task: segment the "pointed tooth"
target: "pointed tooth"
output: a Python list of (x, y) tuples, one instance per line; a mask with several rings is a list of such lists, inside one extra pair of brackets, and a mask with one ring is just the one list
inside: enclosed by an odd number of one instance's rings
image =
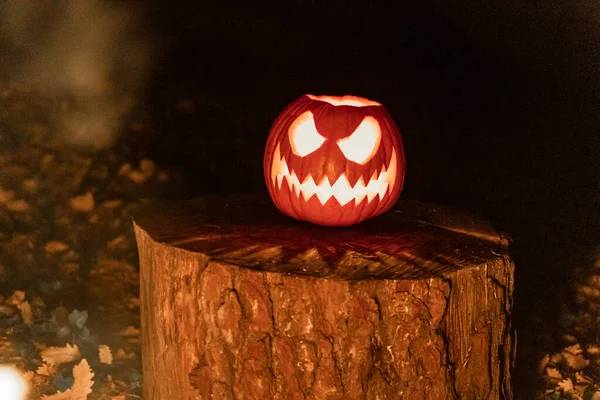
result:
[(355, 205), (357, 206), (365, 199), (366, 195), (367, 194), (364, 193), (356, 195), (355, 200)]
[(347, 168), (348, 171), (345, 172), (346, 176), (351, 187), (355, 187), (358, 181), (362, 178), (364, 179), (362, 175), (362, 171), (359, 171), (364, 168)]
[(292, 175), (289, 176), (289, 180), (292, 182), (292, 186), (294, 191), (295, 192), (297, 197), (300, 197), (301, 186), (296, 176), (292, 174)]
[(333, 194), (338, 201), (342, 206), (346, 204), (351, 201), (354, 197), (354, 192), (347, 179), (345, 175), (346, 174), (342, 174), (335, 183), (332, 188), (333, 190)]
[(324, 205), (330, 198), (332, 194), (332, 190), (331, 185), (326, 175), (322, 179), (317, 186), (316, 193), (318, 198), (322, 205)]
[(364, 199), (366, 196), (366, 190), (364, 181), (364, 177), (363, 179), (362, 175), (356, 183), (353, 190), (354, 192), (355, 201), (355, 205), (359, 205)]
[(289, 172), (287, 164), (284, 158), (281, 157), (280, 146), (278, 145), (273, 156), (273, 159), (271, 169), (271, 177), (273, 182), (276, 183), (276, 179), (278, 175), (286, 176), (289, 175)]
[(368, 203), (372, 203), (370, 202), (376, 197), (378, 193), (376, 192), (374, 192), (370, 191), (367, 195), (367, 199)]
[(379, 176), (378, 174), (377, 176), (377, 171), (373, 171), (373, 175), (371, 175), (371, 180), (370, 178), (368, 184), (367, 182), (367, 187), (372, 187), (377, 183), (377, 179)]
[(304, 168), (300, 167), (300, 168), (295, 169), (291, 172), (297, 176), (299, 182), (305, 182), (306, 180), (311, 174), (310, 170), (304, 171)]
[(398, 172), (397, 169), (397, 162), (398, 164), (396, 151), (397, 150), (393, 149), (391, 158), (389, 166), (387, 171), (386, 172), (385, 179), (389, 184), (390, 188), (390, 192), (392, 191), (395, 183), (395, 178)]
[(388, 186), (389, 186), (387, 182), (386, 182), (382, 184), (381, 183), (380, 188), (378, 193), (379, 195), (379, 199), (382, 201), (386, 193)]
[(284, 175), (278, 174), (275, 176), (276, 180), (276, 187), (279, 189), (281, 189), (282, 184), (284, 177), (282, 176)]
[(305, 201), (308, 201), (316, 192), (316, 185), (310, 173), (302, 183), (301, 188), (301, 192), (303, 197)]

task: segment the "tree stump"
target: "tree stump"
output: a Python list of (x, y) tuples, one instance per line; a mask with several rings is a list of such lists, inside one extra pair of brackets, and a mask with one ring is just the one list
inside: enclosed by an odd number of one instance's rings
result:
[(469, 214), (430, 204), (402, 201), (386, 214), (349, 228), (326, 228), (293, 220), (278, 212), (267, 197), (248, 195), (206, 197), (176, 204), (156, 204), (139, 211), (133, 219), (139, 249), (144, 400), (203, 399), (375, 399), (511, 399), (510, 370), (514, 358), (511, 322), (514, 265), (508, 255), (508, 239), (495, 232), (487, 222)]

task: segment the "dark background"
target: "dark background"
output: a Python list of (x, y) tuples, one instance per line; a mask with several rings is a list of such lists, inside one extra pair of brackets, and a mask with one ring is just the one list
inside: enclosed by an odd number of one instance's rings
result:
[[(445, 203), (483, 215), (515, 239), (511, 251), (517, 264), (515, 305), (519, 347), (515, 383), (524, 399), (535, 385), (534, 378), (538, 356), (558, 341), (558, 319), (571, 299), (571, 270), (590, 264), (598, 244), (600, 125), (599, 110), (599, 9), (585, 2), (490, 2), (483, 8), (464, 3), (443, 5), (427, 2), (335, 2), (298, 1), (287, 4), (275, 1), (252, 6), (224, 2), (157, 7), (152, 11), (166, 44), (157, 60), (148, 96), (161, 133), (154, 143), (153, 157), (165, 163), (179, 166), (194, 183), (189, 194), (263, 190), (262, 153), (271, 122), (286, 105), (304, 93), (363, 96), (383, 103), (395, 118), (404, 138), (408, 167), (403, 198)], [(196, 105), (194, 114), (166, 110), (179, 100), (189, 99)]]
[[(514, 239), (511, 251), (516, 263), (515, 325), (518, 330), (518, 352), (515, 382), (521, 398), (532, 398), (528, 391), (535, 388), (536, 365), (542, 353), (558, 345), (561, 318), (572, 303), (573, 270), (592, 267), (600, 241), (600, 138), (600, 3), (589, 1), (491, 1), (476, 5), (469, 2), (330, 1), (260, 2), (159, 1), (91, 2), (91, 10), (66, 2), (23, 2), (0, 5), (7, 16), (0, 37), (0, 76), (36, 80), (50, 90), (63, 89), (83, 98), (88, 110), (102, 110), (105, 126), (112, 127), (111, 117), (121, 118), (124, 110), (112, 108), (109, 100), (94, 101), (104, 79), (115, 77), (117, 90), (134, 88), (140, 99), (137, 109), (148, 120), (152, 134), (145, 152), (158, 163), (178, 169), (185, 177), (188, 195), (265, 190), (262, 172), (262, 152), (271, 123), (286, 105), (303, 94), (356, 95), (378, 101), (390, 111), (403, 135), (408, 166), (402, 198), (442, 203), (480, 214)], [(81, 71), (95, 72), (81, 81)], [(103, 4), (113, 4), (108, 14)], [(99, 51), (87, 53), (94, 45)]]

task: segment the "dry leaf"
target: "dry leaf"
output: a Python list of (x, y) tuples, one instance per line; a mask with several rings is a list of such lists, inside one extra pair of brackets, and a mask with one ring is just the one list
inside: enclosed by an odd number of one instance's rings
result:
[(25, 293), (26, 292), (17, 290), (13, 294), (9, 299), (7, 299), (6, 303), (9, 304), (17, 306), (25, 300)]
[(600, 346), (592, 344), (591, 345), (587, 345), (586, 349), (587, 353), (593, 356), (595, 356), (600, 355)]
[(142, 159), (139, 164), (139, 168), (142, 172), (148, 176), (149, 176), (153, 175), (156, 169), (155, 165), (153, 161), (149, 159)]
[(589, 400), (600, 400), (600, 391), (597, 391), (593, 393), (591, 397), (589, 397)]
[(556, 365), (562, 360), (562, 357), (560, 353), (556, 353), (552, 355), (550, 359), (550, 363)]
[(6, 206), (9, 210), (22, 213), (26, 212), (30, 210), (30, 206), (26, 201), (22, 199), (18, 199), (18, 200), (9, 201)]
[(547, 375), (551, 378), (560, 379), (562, 379), (562, 376), (560, 372), (557, 368), (549, 367), (547, 367), (546, 370)]
[(570, 368), (574, 370), (580, 370), (586, 367), (590, 362), (590, 361), (585, 359), (583, 355), (584, 354), (572, 355), (571, 353), (565, 352), (564, 351), (563, 356)]
[(549, 354), (545, 354), (540, 361), (538, 365), (538, 371), (541, 373), (545, 370), (550, 360), (550, 356)]
[(11, 190), (5, 190), (4, 188), (0, 187), (0, 204), (5, 204), (10, 201), (14, 198), (15, 192)]
[(101, 363), (110, 365), (113, 361), (113, 357), (110, 349), (109, 346), (105, 345), (99, 345), (99, 359)]
[(46, 396), (44, 395), (40, 398), (43, 400), (71, 400), (75, 399), (73, 398), (71, 389), (68, 389), (68, 390), (64, 392), (60, 392), (60, 391), (52, 395)]
[(80, 311), (76, 309), (69, 314), (68, 318), (69, 322), (72, 326), (76, 326), (77, 328), (82, 329), (86, 322), (88, 318), (88, 314), (87, 310), (81, 311)]
[(63, 242), (55, 240), (50, 240), (52, 241), (47, 242), (44, 248), (44, 250), (48, 253), (53, 254), (62, 252), (66, 251), (69, 247), (68, 245)]
[(12, 316), (16, 311), (13, 306), (3, 305), (0, 304), (0, 316)]
[(579, 343), (576, 343), (576, 344), (566, 347), (562, 353), (567, 352), (573, 355), (577, 355), (582, 353), (583, 351)]
[(563, 380), (558, 383), (558, 385), (562, 390), (566, 392), (570, 391), (574, 389), (573, 384), (570, 378), (566, 378), (568, 379)]
[(133, 352), (126, 353), (123, 349), (118, 349), (115, 354), (114, 357), (115, 359), (120, 360), (134, 360), (136, 357), (135, 353)]
[(584, 375), (580, 372), (576, 372), (575, 374), (576, 380), (577, 383), (582, 384), (587, 384), (589, 385), (593, 383), (593, 381)]
[(53, 315), (56, 323), (59, 327), (67, 325), (69, 320), (69, 313), (68, 309), (62, 306), (59, 306), (54, 310)]
[(94, 383), (92, 379), (94, 375), (86, 359), (82, 359), (80, 363), (73, 368), (73, 372), (74, 382), (72, 387), (64, 392), (57, 392), (56, 394), (48, 396), (42, 396), (42, 400), (86, 400), (88, 396), (92, 391), (91, 387)]
[(35, 375), (36, 374), (32, 371), (25, 371), (23, 374), (23, 378), (28, 382), (32, 382)]
[(63, 363), (70, 362), (79, 359), (81, 356), (79, 349), (77, 345), (72, 345), (68, 344), (64, 347), (48, 347), (41, 352), (42, 360), (51, 366), (57, 366)]
[(123, 329), (119, 332), (122, 336), (138, 336), (139, 334), (139, 329), (136, 328), (132, 325), (129, 326)]
[(39, 375), (46, 376), (50, 376), (55, 374), (57, 370), (56, 366), (52, 366), (45, 363), (44, 363), (39, 367), (37, 368), (36, 373)]
[(78, 365), (73, 368), (74, 383), (71, 389), (73, 392), (73, 400), (85, 400), (88, 394), (92, 392), (91, 388), (94, 383), (92, 379), (94, 375), (86, 359), (82, 359), (82, 360)]
[(129, 163), (124, 163), (120, 168), (118, 172), (118, 176), (124, 176), (128, 174), (133, 168), (131, 164)]
[(132, 181), (138, 184), (144, 183), (147, 179), (149, 177), (142, 172), (138, 170), (133, 170), (128, 174), (128, 178)]
[(18, 306), (21, 312), (24, 323), (29, 326), (32, 322), (33, 317), (32, 316), (32, 310), (30, 305), (28, 301), (24, 301)]
[(89, 212), (93, 210), (95, 206), (95, 202), (94, 197), (92, 193), (88, 191), (88, 192), (82, 195), (72, 198), (70, 202), (70, 205), (73, 210), (83, 212)]

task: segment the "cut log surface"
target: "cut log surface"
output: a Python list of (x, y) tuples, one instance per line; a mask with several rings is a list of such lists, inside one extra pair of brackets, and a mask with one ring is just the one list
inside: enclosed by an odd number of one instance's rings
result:
[(138, 211), (134, 221), (140, 259), (142, 322), (142, 349), (145, 399), (478, 399), (511, 399), (510, 368), (514, 357), (511, 322), (514, 265), (508, 255), (509, 238), (495, 232), (489, 223), (473, 215), (437, 205), (402, 201), (386, 214), (349, 228), (327, 228), (296, 221), (279, 213), (268, 198), (258, 195), (211, 196), (185, 202), (153, 204)]

